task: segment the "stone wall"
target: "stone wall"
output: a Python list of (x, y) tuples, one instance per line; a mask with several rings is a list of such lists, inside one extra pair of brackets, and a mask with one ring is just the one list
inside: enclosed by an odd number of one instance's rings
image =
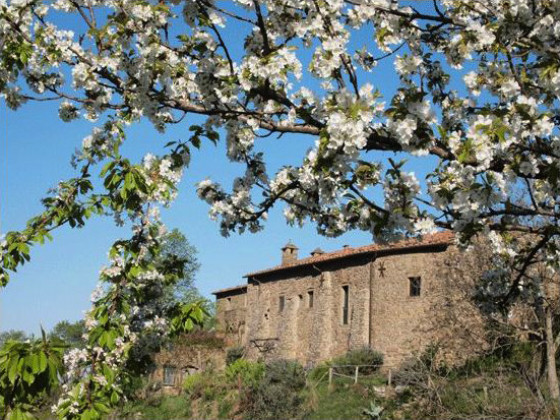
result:
[(225, 334), (226, 343), (230, 346), (238, 346), (243, 345), (246, 341), (246, 327), (247, 317), (246, 313), (247, 295), (244, 289), (240, 289), (231, 292), (222, 294), (217, 296), (216, 309), (217, 322), (219, 331)]
[[(209, 369), (222, 370), (225, 366), (225, 358), (226, 352), (224, 348), (214, 348), (203, 345), (189, 345), (176, 343), (154, 355), (155, 370), (150, 374), (150, 382), (166, 394), (176, 394), (180, 392), (184, 380), (186, 376), (191, 374)], [(165, 368), (173, 369), (173, 382), (167, 385), (164, 380)]]
[[(266, 357), (297, 359), (306, 364), (330, 358), (334, 354), (343, 353), (352, 347), (367, 345), (368, 265), (361, 261), (352, 265), (333, 265), (320, 271), (313, 268), (300, 269), (293, 273), (288, 273), (282, 277), (260, 282), (254, 280), (249, 284), (247, 313), (248, 325), (248, 334), (246, 343), (250, 355)], [(343, 325), (343, 286), (348, 286), (349, 302), (348, 323)], [(284, 309), (280, 310), (280, 300), (282, 296), (284, 300)], [(310, 301), (310, 292), (313, 296), (312, 308)]]
[[(439, 344), (449, 362), (466, 357), (484, 346), (483, 322), (477, 309), (471, 301), (474, 280), (481, 274), (483, 265), (473, 251), (459, 251), (452, 245), (444, 251), (385, 256), (372, 261), (372, 288), (371, 339), (372, 347), (382, 352), (385, 356), (385, 367), (397, 366), (405, 359), (416, 353), (420, 352), (429, 344)], [(411, 277), (421, 277), (421, 289), (420, 296), (410, 296), (410, 281)]]

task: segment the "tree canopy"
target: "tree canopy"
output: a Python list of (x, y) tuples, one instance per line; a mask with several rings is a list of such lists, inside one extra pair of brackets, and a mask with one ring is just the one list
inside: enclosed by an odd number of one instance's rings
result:
[(5, 343), (9, 341), (23, 341), (27, 339), (28, 337), (26, 333), (24, 331), (20, 330), (10, 330), (8, 331), (4, 331), (0, 333), (0, 348), (2, 348)]
[(64, 320), (57, 323), (52, 329), (49, 334), (49, 338), (61, 340), (62, 342), (71, 347), (83, 347), (85, 343), (83, 336), (86, 332), (84, 320), (77, 321), (72, 323), (66, 320)]
[(163, 294), (163, 298), (169, 301), (169, 304), (175, 304), (179, 302), (187, 303), (199, 300), (202, 298), (194, 283), (196, 273), (200, 266), (197, 257), (197, 250), (188, 240), (184, 234), (175, 228), (165, 235), (165, 242), (163, 246), (162, 255), (165, 257), (174, 257), (183, 262), (183, 277), (174, 284), (167, 287)]
[[(537, 260), (556, 271), (559, 260), (559, 204), (560, 149), (558, 99), (560, 92), (560, 8), (556, 1), (509, 0), (416, 2), (381, 0), (239, 0), (225, 3), (208, 0), (165, 1), (19, 0), (0, 4), (0, 92), (13, 110), (32, 100), (58, 102), (60, 119), (67, 121), (85, 117), (95, 125), (73, 158), (77, 176), (59, 183), (54, 193), (43, 200), (45, 210), (19, 232), (9, 232), (2, 243), (2, 285), (8, 284), (10, 271), (30, 259), (30, 245), (43, 242), (59, 225), (81, 226), (94, 214), (113, 214), (119, 222), (128, 217), (134, 224), (133, 237), (113, 245), (110, 264), (100, 275), (106, 286), (93, 296), (94, 306), (86, 318), (90, 344), (106, 350), (77, 355), (75, 360), (103, 360), (109, 370), (123, 362), (128, 346), (141, 331), (140, 322), (165, 334), (170, 330), (160, 309), (147, 297), (145, 284), (176, 283), (185, 267), (170, 259), (157, 267), (150, 261), (161, 255), (165, 231), (158, 216), (158, 206), (171, 204), (193, 149), (224, 140), (229, 160), (244, 167), (244, 174), (225, 187), (211, 180), (201, 180), (196, 189), (224, 233), (261, 230), (271, 207), (282, 202), (288, 223), (313, 222), (321, 234), (337, 235), (354, 228), (370, 232), (375, 239), (425, 234), (439, 228), (452, 229), (463, 244), (478, 233), (491, 240), (497, 260), (487, 292), (513, 300), (529, 289), (524, 275)], [(168, 143), (134, 163), (119, 151), (126, 140), (126, 126), (147, 119), (163, 134), (168, 126), (182, 123), (189, 138)], [(308, 136), (313, 144), (299, 159), (300, 165), (286, 165), (274, 174), (268, 170), (267, 137)], [(76, 388), (62, 399), (57, 413), (62, 416), (97, 413), (91, 402)], [(386, 76), (375, 72), (381, 61), (391, 61), (398, 87), (391, 96), (383, 98), (378, 88)], [(87, 379), (99, 394), (112, 396), (121, 378), (114, 374), (109, 381), (77, 373), (78, 383)], [(405, 157), (420, 158), (430, 170), (426, 181), (407, 170)], [(191, 326), (192, 307), (182, 307), (174, 313), (183, 317), (170, 328)], [(228, 30), (244, 36), (243, 45), (225, 34)], [(95, 190), (91, 176), (101, 176), (103, 187)], [(522, 235), (530, 235), (531, 240), (517, 240)]]

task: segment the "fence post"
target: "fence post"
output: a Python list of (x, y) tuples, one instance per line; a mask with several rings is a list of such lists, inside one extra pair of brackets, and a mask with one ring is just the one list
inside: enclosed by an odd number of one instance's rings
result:
[(330, 385), (332, 383), (333, 373), (333, 368), (331, 367), (329, 367), (329, 377), (328, 381)]
[(388, 374), (388, 386), (391, 386), (392, 384), (392, 371), (393, 370), (389, 369)]
[(358, 382), (359, 368), (359, 366), (356, 366), (355, 368), (354, 383), (355, 384), (359, 383)]

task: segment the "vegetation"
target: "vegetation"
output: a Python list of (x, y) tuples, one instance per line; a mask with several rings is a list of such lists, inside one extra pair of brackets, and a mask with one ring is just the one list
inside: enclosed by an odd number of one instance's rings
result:
[(128, 402), (120, 411), (118, 418), (136, 418), (141, 415), (145, 419), (171, 420), (186, 419), (191, 418), (191, 400), (188, 394), (179, 396), (167, 397), (159, 397)]
[(233, 384), (237, 384), (240, 386), (255, 388), (263, 380), (265, 372), (265, 364), (258, 362), (251, 362), (244, 359), (239, 359), (226, 367), (225, 372), (225, 376), (228, 381)]
[(246, 417), (250, 419), (295, 419), (302, 418), (306, 412), (304, 405), (305, 399), (303, 392), (306, 383), (304, 371), (301, 365), (297, 362), (286, 360), (279, 360), (267, 364), (264, 377), (258, 382), (250, 386), (247, 391), (242, 397), (242, 408)]
[(18, 330), (8, 330), (10, 331), (5, 331), (0, 333), (0, 348), (2, 348), (4, 344), (5, 343), (10, 340), (15, 341), (24, 341), (29, 338), (32, 338), (32, 336), (28, 336), (24, 331)]
[(85, 344), (84, 336), (86, 332), (85, 322), (82, 320), (77, 321), (72, 323), (66, 320), (57, 323), (52, 329), (49, 334), (49, 338), (53, 339), (57, 339), (65, 343), (71, 347), (84, 347), (86, 343)]
[(439, 362), (437, 347), (433, 346), (410, 362), (394, 375), (395, 385), (407, 387), (407, 412), (419, 412), (424, 417), (443, 419), (489, 418), (557, 418), (560, 412), (552, 397), (546, 390), (545, 380), (535, 370), (535, 362), (543, 351), (533, 343), (515, 341), (496, 349), (481, 357), (470, 359), (460, 366), (451, 368)]
[[(167, 335), (174, 340), (180, 335), (188, 345), (197, 344), (208, 346), (222, 347), (224, 343), (216, 334), (203, 330), (210, 313), (206, 300), (202, 299), (193, 284), (193, 277), (197, 267), (195, 250), (178, 231), (173, 231), (162, 239), (162, 246), (155, 248), (156, 252), (150, 253), (145, 249), (141, 264), (145, 269), (162, 266), (157, 271), (165, 273), (165, 267), (175, 267), (175, 271), (169, 272), (167, 284), (163, 289), (149, 281), (154, 272), (150, 270), (143, 271), (133, 264), (127, 268), (141, 277), (139, 285), (146, 293), (145, 299), (134, 308), (127, 307), (134, 323), (126, 325), (121, 317), (115, 318), (115, 305), (122, 305), (134, 301), (136, 293), (134, 287), (128, 290), (126, 301), (109, 302), (102, 286), (92, 296), (92, 300), (99, 303), (95, 310), (100, 319), (96, 321), (91, 313), (86, 317), (88, 321), (62, 321), (56, 324), (48, 335), (43, 332), (42, 340), (37, 340), (22, 331), (9, 331), (0, 335), (0, 414), (10, 420), (41, 417), (52, 418), (51, 406), (65, 418), (80, 417), (84, 419), (97, 419), (110, 412), (110, 407), (123, 399), (133, 397), (143, 385), (143, 375), (147, 374), (153, 366), (153, 356), (167, 341), (162, 338), (162, 329), (168, 328)], [(117, 379), (110, 367), (116, 362), (124, 363)], [(60, 397), (73, 383), (75, 389), (69, 398), (64, 399)], [(127, 343), (118, 337), (126, 327), (130, 339)], [(74, 400), (86, 391), (89, 401), (80, 403)], [(88, 354), (96, 353), (97, 362), (88, 366)], [(134, 244), (132, 254), (124, 254), (133, 259), (140, 251)], [(77, 383), (89, 377), (90, 384), (85, 388)], [(169, 324), (155, 313), (159, 310), (169, 318)], [(65, 387), (59, 386), (63, 378)], [(120, 244), (113, 250), (122, 249)], [(194, 330), (193, 334), (184, 334)]]
[(245, 353), (244, 347), (240, 346), (236, 346), (228, 349), (226, 355), (226, 365), (229, 365), (236, 361), (244, 356), (244, 351)]
[(364, 347), (348, 351), (345, 355), (335, 358), (332, 362), (333, 365), (343, 366), (337, 370), (343, 373), (350, 375), (354, 373), (354, 366), (360, 365), (360, 372), (363, 374), (371, 374), (378, 370), (383, 363), (383, 354), (368, 347)]
[[(363, 409), (371, 409), (370, 405), (374, 401), (379, 404), (380, 398), (374, 394), (373, 389), (382, 386), (386, 383), (385, 378), (380, 376), (375, 378), (369, 378), (365, 380), (360, 380), (357, 386), (337, 379), (332, 387), (324, 381), (320, 383), (309, 393), (307, 404), (309, 410), (305, 417), (310, 420), (337, 419), (343, 420), (348, 419), (364, 419), (368, 418), (363, 414)], [(383, 398), (383, 406), (386, 411), (386, 402)]]
[(197, 302), (203, 298), (194, 284), (195, 277), (200, 265), (197, 258), (197, 249), (191, 244), (183, 233), (175, 228), (165, 235), (163, 238), (164, 243), (162, 247), (161, 259), (157, 264), (165, 264), (168, 259), (173, 259), (179, 261), (183, 266), (181, 278), (174, 283), (165, 286), (162, 294), (161, 299), (167, 302), (167, 305), (172, 306), (180, 302), (185, 303)]
[(0, 351), (0, 418), (14, 420), (34, 419), (30, 413), (48, 401), (48, 397), (58, 390), (59, 382), (62, 372), (62, 356), (65, 348), (63, 344), (48, 341), (44, 332), (42, 339), (22, 341), (10, 340), (4, 343)]
[(351, 377), (335, 377), (330, 385), (325, 373), (328, 366), (351, 360), (364, 361), (363, 355), (380, 355), (370, 350), (360, 349), (307, 371), (295, 361), (281, 360), (265, 364), (239, 359), (228, 366), (224, 372), (208, 371), (190, 375), (185, 380), (182, 394), (178, 396), (151, 396), (142, 402), (136, 401), (124, 406), (120, 414), (148, 419), (156, 413), (158, 419), (326, 419), (363, 419), (367, 420), (427, 418), (438, 419), (507, 418), (555, 418), (559, 413), (546, 389), (544, 377), (538, 384), (536, 392), (529, 379), (535, 366), (535, 359), (540, 351), (533, 342), (512, 340), (498, 346), (483, 356), (471, 359), (456, 367), (450, 367), (441, 362), (438, 345), (430, 346), (422, 353), (414, 357), (399, 370), (394, 372), (392, 386), (388, 386), (386, 377), (377, 370), (360, 377), (356, 385)]

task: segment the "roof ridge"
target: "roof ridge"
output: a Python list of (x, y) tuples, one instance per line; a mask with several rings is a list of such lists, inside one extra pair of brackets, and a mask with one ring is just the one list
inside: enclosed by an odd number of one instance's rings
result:
[(247, 288), (247, 283), (243, 284), (242, 284), (230, 287), (217, 290), (210, 293), (215, 295), (232, 291), (236, 290), (241, 289)]
[(260, 274), (264, 274), (296, 267), (308, 265), (316, 262), (320, 262), (332, 260), (340, 258), (349, 257), (365, 253), (395, 249), (405, 249), (410, 247), (438, 245), (445, 244), (450, 244), (454, 239), (454, 232), (446, 230), (418, 237), (410, 238), (406, 238), (396, 242), (388, 244), (384, 244), (374, 243), (358, 247), (348, 247), (329, 252), (324, 252), (323, 254), (306, 257), (287, 264), (274, 266), (270, 268), (248, 273), (244, 277), (249, 277)]

